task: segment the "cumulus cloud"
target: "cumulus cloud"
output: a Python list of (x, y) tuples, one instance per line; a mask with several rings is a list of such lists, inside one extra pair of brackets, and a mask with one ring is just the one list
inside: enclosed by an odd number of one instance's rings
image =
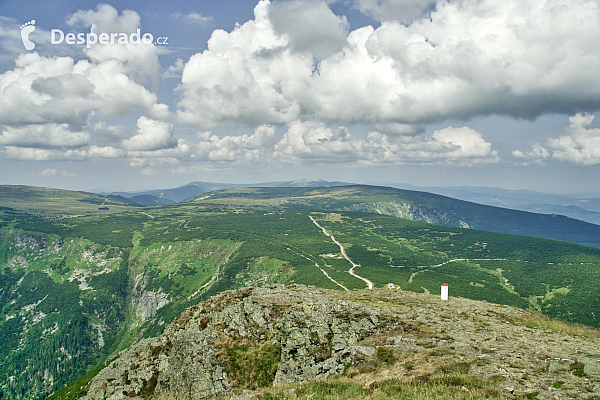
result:
[[(36, 52), (21, 54), (15, 61), (15, 68), (0, 74), (0, 121), (4, 126), (20, 127), (27, 125), (68, 124), (70, 130), (83, 130), (91, 116), (98, 118), (112, 118), (137, 112), (141, 112), (155, 119), (168, 119), (170, 114), (167, 105), (157, 103), (157, 96), (142, 85), (149, 81), (156, 81), (159, 69), (156, 45), (104, 45), (98, 44), (84, 51), (88, 58), (77, 61), (70, 57), (45, 57)], [(141, 26), (138, 13), (125, 10), (121, 14), (111, 6), (101, 3), (96, 10), (79, 11), (69, 17), (67, 22), (75, 28), (90, 29), (95, 33), (110, 32), (131, 33)], [(49, 142), (55, 141), (55, 137), (48, 137)]]
[(499, 158), (496, 151), (491, 149), (491, 144), (485, 141), (479, 132), (467, 127), (457, 128), (450, 127), (436, 131), (432, 135), (402, 136), (391, 136), (378, 132), (370, 132), (366, 138), (351, 134), (346, 127), (331, 128), (321, 122), (311, 121), (294, 121), (288, 124), (287, 130), (280, 139), (276, 138), (274, 127), (266, 125), (258, 126), (251, 135), (231, 136), (220, 137), (209, 132), (198, 133), (199, 145), (195, 156), (197, 161), (215, 161), (244, 164), (255, 162), (285, 164), (323, 164), (354, 163), (362, 165), (393, 164), (452, 164), (469, 165), (498, 162)]
[(94, 158), (115, 158), (123, 156), (124, 154), (123, 150), (116, 148), (112, 146), (100, 146), (92, 145), (87, 151), (87, 157)]
[(166, 71), (163, 72), (162, 75), (163, 78), (180, 78), (184, 67), (184, 63), (182, 59), (180, 58), (179, 58), (175, 60), (174, 64), (169, 66)]
[(125, 10), (120, 13), (113, 7), (107, 4), (98, 4), (96, 10), (80, 10), (71, 15), (67, 18), (67, 22), (70, 26), (84, 28), (91, 28), (96, 29), (100, 32), (116, 32), (133, 33), (140, 25), (140, 17), (137, 12), (130, 10)]
[(172, 148), (177, 146), (177, 140), (173, 138), (173, 126), (172, 124), (160, 121), (152, 120), (142, 116), (137, 121), (138, 130), (136, 134), (130, 138), (124, 140), (122, 144), (123, 148), (132, 151), (153, 151)]
[[(159, 122), (170, 118), (168, 106), (158, 103), (156, 95), (143, 85), (157, 80), (159, 68), (157, 47), (153, 45), (96, 44), (89, 49), (82, 48), (87, 58), (77, 61), (71, 57), (46, 57), (34, 52), (19, 55), (15, 61), (15, 68), (0, 74), (0, 150), (6, 158), (38, 161), (67, 159), (78, 160), (123, 157), (130, 152), (135, 156), (142, 152), (154, 152), (173, 148), (181, 150), (181, 146), (172, 134), (173, 127), (168, 122)], [(75, 31), (102, 33), (133, 33), (140, 28), (140, 17), (136, 12), (127, 10), (120, 13), (112, 6), (101, 4), (94, 10), (81, 10), (68, 17), (67, 22)], [(105, 120), (133, 114), (142, 113), (147, 116), (138, 119), (138, 132), (132, 136), (125, 127), (108, 125)]]
[(522, 159), (524, 165), (535, 164), (543, 164), (545, 160), (549, 158), (551, 154), (546, 148), (539, 144), (540, 143), (534, 142), (532, 146), (531, 150), (524, 152), (520, 150), (513, 150), (512, 154), (515, 158)]
[(238, 26), (230, 33), (220, 30), (215, 30), (207, 44), (208, 49), (191, 57), (183, 69), (182, 82), (179, 88), (182, 97), (178, 104), (178, 116), (180, 122), (211, 127), (223, 122), (238, 122), (256, 125), (266, 122), (290, 122), (300, 114), (296, 99), (290, 99), (284, 93), (295, 90), (299, 95), (308, 83), (306, 77), (311, 75), (313, 60), (312, 54), (294, 52), (288, 47), (289, 38), (275, 34), (268, 16), (270, 3), (262, 1), (255, 7), (255, 19)]
[[(151, 83), (156, 85), (158, 81), (160, 66), (158, 59), (158, 47), (153, 44), (126, 44), (112, 43), (104, 44), (98, 43), (83, 50), (93, 63), (100, 63), (112, 59), (119, 60), (126, 75), (136, 83), (145, 84)], [(102, 33), (131, 34), (141, 27), (141, 19), (137, 12), (130, 10), (124, 10), (120, 13), (113, 6), (106, 4), (99, 4), (95, 10), (80, 10), (73, 14), (67, 19), (67, 24), (86, 32), (90, 31), (98, 35)], [(147, 32), (140, 32), (141, 36)]]
[(221, 161), (259, 161), (257, 160), (268, 161), (271, 157), (273, 147), (276, 142), (275, 137), (275, 130), (274, 126), (262, 125), (255, 129), (252, 135), (230, 136), (219, 137), (208, 132), (199, 133), (197, 136), (199, 140), (197, 155), (200, 160)]
[(5, 146), (3, 153), (6, 159), (12, 159), (20, 160), (39, 161), (43, 161), (63, 159), (64, 157), (64, 153), (58, 150), (54, 150), (34, 148), (21, 147), (11, 146)]
[(5, 125), (18, 125), (52, 123), (67, 124), (80, 127), (84, 126), (87, 118), (93, 113), (97, 113), (100, 117), (110, 118), (138, 111), (142, 111), (156, 118), (168, 118), (169, 113), (166, 105), (157, 103), (157, 96), (126, 76), (123, 64), (114, 58), (97, 64), (84, 60), (76, 62), (71, 57), (44, 57), (35, 52), (21, 55), (16, 59), (16, 68), (0, 75), (0, 120)]
[(446, 158), (454, 160), (484, 160), (491, 161), (497, 159), (497, 152), (491, 149), (491, 143), (485, 141), (480, 133), (468, 127), (457, 128), (449, 127), (434, 132), (432, 136), (438, 143), (448, 144), (452, 146), (452, 150), (445, 155)]
[(67, 124), (44, 124), (42, 125), (30, 125), (22, 127), (6, 127), (0, 135), (0, 145), (37, 148), (73, 148), (87, 145), (90, 139), (90, 135), (85, 132), (73, 132), (69, 130)]
[(276, 35), (285, 37), (289, 47), (298, 52), (307, 52), (319, 59), (324, 58), (342, 49), (346, 42), (349, 25), (345, 16), (338, 16), (333, 13), (326, 3), (321, 0), (292, 0), (274, 2), (269, 9), (268, 18)]
[(515, 158), (523, 160), (524, 166), (532, 163), (541, 164), (547, 160), (552, 159), (584, 165), (600, 165), (600, 128), (594, 128), (590, 127), (595, 119), (594, 115), (587, 113), (579, 113), (569, 117), (569, 125), (565, 130), (567, 134), (554, 138), (549, 138), (545, 147), (536, 142), (532, 144), (531, 149), (526, 151), (518, 150), (513, 150), (512, 154)]
[(5, 146), (3, 151), (0, 152), (5, 158), (10, 159), (33, 161), (66, 160), (81, 160), (122, 157), (126, 154), (122, 149), (115, 148), (111, 146), (99, 146), (93, 145), (86, 148), (68, 149), (48, 149), (28, 147)]
[(281, 141), (275, 147), (275, 157), (285, 162), (293, 162), (297, 160), (314, 161), (325, 163), (334, 163), (355, 161), (369, 157), (373, 151), (368, 142), (351, 135), (346, 127), (341, 127), (334, 129), (326, 127), (323, 123), (294, 121), (289, 126)]
[(579, 113), (569, 118), (570, 125), (567, 130), (567, 134), (558, 138), (549, 138), (548, 143), (553, 151), (552, 157), (559, 160), (586, 165), (600, 165), (600, 128), (588, 128), (595, 119), (595, 115)]
[(353, 5), (364, 14), (369, 16), (378, 21), (396, 20), (402, 23), (405, 23), (423, 15), (423, 13), (435, 5), (435, 1), (427, 0), (354, 0)]
[[(565, 2), (538, 0), (528, 1), (460, 0), (440, 3), (425, 17), (417, 17), (407, 24), (386, 18), (377, 29), (368, 26), (346, 33), (342, 18), (326, 12), (324, 2), (311, 1), (304, 6), (302, 2), (273, 3), (263, 0), (256, 6), (254, 19), (236, 27), (230, 32), (215, 30), (206, 50), (191, 57), (183, 71), (178, 115), (181, 122), (211, 126), (224, 122), (256, 124), (265, 123), (287, 123), (300, 119), (342, 123), (419, 124), (450, 118), (466, 119), (480, 115), (500, 114), (531, 119), (548, 112), (571, 112), (600, 109), (600, 76), (594, 72), (600, 69), (600, 48), (596, 45), (600, 39), (600, 3), (581, 0)], [(393, 5), (427, 9), (428, 3), (413, 1), (384, 2), (359, 2), (358, 8), (384, 11)], [(312, 20), (310, 32), (303, 34), (292, 25), (285, 25), (295, 15)], [(326, 51), (316, 47), (311, 31), (323, 33)]]

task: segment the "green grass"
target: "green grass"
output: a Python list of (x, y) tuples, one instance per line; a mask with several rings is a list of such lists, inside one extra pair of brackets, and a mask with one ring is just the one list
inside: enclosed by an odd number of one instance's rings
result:
[(230, 382), (238, 388), (249, 389), (256, 389), (270, 386), (274, 381), (281, 355), (281, 346), (269, 343), (255, 344), (234, 342), (226, 340), (222, 343), (223, 351), (217, 355), (228, 367), (227, 371)]
[[(29, 367), (34, 383), (17, 380), (10, 392), (11, 397), (25, 389), (29, 398), (42, 398), (51, 390), (42, 378), (45, 369), (56, 371), (55, 348), (65, 348), (69, 354), (81, 355), (60, 363), (65, 368), (53, 377), (59, 387), (78, 378), (118, 349), (125, 348), (140, 337), (157, 335), (184, 309), (222, 291), (250, 284), (295, 283), (342, 290), (315, 266), (315, 262), (334, 280), (351, 290), (366, 288), (365, 282), (348, 274), (351, 264), (341, 256), (339, 247), (309, 219), (310, 214), (342, 243), (349, 257), (360, 266), (354, 270), (380, 287), (392, 283), (409, 291), (438, 293), (442, 281), (450, 284), (450, 295), (533, 309), (550, 316), (599, 328), (600, 300), (595, 289), (600, 279), (600, 249), (549, 240), (427, 224), (389, 216), (352, 212), (323, 213), (309, 210), (327, 200), (330, 207), (349, 208), (361, 193), (347, 188), (336, 197), (325, 190), (288, 191), (299, 198), (282, 208), (282, 199), (258, 189), (248, 190), (260, 197), (247, 208), (247, 196), (237, 198), (238, 204), (227, 204), (230, 200), (217, 192), (209, 201), (142, 209), (124, 205), (120, 213), (80, 212), (79, 207), (88, 207), (98, 200), (79, 193), (69, 200), (52, 193), (38, 201), (55, 204), (52, 212), (31, 201), (20, 210), (0, 207), (0, 337), (3, 344), (0, 353), (5, 361), (0, 368), (0, 385), (6, 385), (8, 377)], [(170, 302), (145, 321), (136, 315), (126, 300), (145, 291), (168, 294)], [(578, 325), (570, 325), (540, 316), (527, 318), (524, 324), (586, 337), (598, 337), (598, 331)], [(265, 361), (252, 367), (263, 382), (269, 381), (270, 352), (260, 347), (231, 350), (242, 358)], [(421, 390), (417, 384), (395, 383), (379, 393), (397, 386), (410, 393)], [(105, 346), (99, 349), (96, 329), (91, 324), (103, 325)], [(387, 193), (373, 193), (363, 201), (382, 203)], [(378, 354), (381, 364), (394, 364), (394, 354)], [(72, 274), (77, 268), (88, 272), (85, 285)], [(338, 383), (359, 395), (361, 387), (345, 382)], [(32, 321), (38, 310), (46, 316), (33, 325)], [(454, 259), (469, 259), (436, 266)], [(450, 382), (435, 382), (441, 389)], [(448, 371), (448, 377), (465, 371)]]
[[(468, 375), (453, 375), (445, 377), (417, 379), (411, 382), (404, 382), (392, 379), (382, 381), (375, 383), (372, 389), (367, 389), (364, 385), (344, 377), (337, 377), (300, 386), (283, 389), (272, 389), (260, 397), (268, 400), (283, 399), (357, 400), (368, 399), (374, 400), (393, 399), (412, 399), (416, 400), (449, 399), (453, 400), (464, 399), (501, 399), (506, 398), (494, 388), (493, 384)], [(293, 388), (293, 392), (288, 391)]]

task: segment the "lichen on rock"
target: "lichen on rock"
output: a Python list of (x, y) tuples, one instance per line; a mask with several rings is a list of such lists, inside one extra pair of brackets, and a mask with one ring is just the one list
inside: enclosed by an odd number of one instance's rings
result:
[(233, 388), (254, 389), (260, 386), (307, 382), (342, 373), (346, 365), (364, 360), (375, 353), (374, 347), (356, 345), (364, 338), (384, 331), (401, 330), (409, 326), (391, 316), (350, 301), (337, 301), (329, 299), (318, 289), (300, 286), (288, 287), (276, 285), (258, 288), (248, 288), (223, 293), (185, 311), (157, 338), (144, 339), (125, 351), (94, 378), (85, 400), (114, 400), (149, 396), (158, 399), (206, 399), (227, 393)]

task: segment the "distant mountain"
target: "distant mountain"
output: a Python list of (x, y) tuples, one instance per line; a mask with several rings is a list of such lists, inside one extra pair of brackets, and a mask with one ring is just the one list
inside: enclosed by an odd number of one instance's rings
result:
[[(571, 196), (545, 193), (528, 190), (510, 190), (506, 189), (468, 186), (452, 187), (424, 187), (398, 183), (387, 183), (383, 185), (401, 189), (429, 192), (475, 203), (543, 214), (557, 214), (600, 225), (600, 198)], [(300, 179), (302, 180), (268, 182), (247, 184), (199, 182), (193, 182), (176, 188), (129, 192), (120, 192), (104, 193), (124, 197), (139, 205), (146, 206), (153, 206), (164, 205), (182, 202), (189, 197), (218, 190), (253, 187), (330, 187), (351, 185), (353, 183), (316, 179)]]
[(155, 196), (147, 194), (137, 195), (129, 198), (129, 200), (143, 206), (157, 206), (164, 205), (173, 204), (176, 202), (167, 198)]
[[(365, 317), (361, 310), (348, 315), (337, 300), (347, 299), (357, 289), (376, 287), (374, 294), (385, 310), (394, 305), (386, 300), (396, 287), (415, 292), (439, 293), (441, 282), (449, 284), (453, 301), (434, 310), (457, 309), (456, 296), (530, 309), (571, 322), (600, 327), (600, 301), (596, 287), (600, 277), (600, 249), (566, 242), (416, 222), (407, 218), (528, 233), (527, 229), (600, 238), (597, 226), (562, 217), (546, 216), (474, 204), (428, 193), (369, 186), (285, 187), (228, 189), (199, 195), (189, 202), (149, 208), (133, 207), (119, 198), (33, 187), (0, 187), (0, 371), (1, 398), (40, 400), (60, 389), (51, 399), (72, 400), (110, 388), (101, 382), (93, 388), (87, 384), (111, 360), (132, 344), (135, 351), (154, 337), (187, 308), (226, 290), (277, 283), (283, 291), (295, 284), (309, 285), (308, 294), (323, 288), (342, 290), (333, 303), (344, 318)], [(177, 338), (143, 351), (161, 364), (145, 363), (143, 358), (121, 364), (131, 372), (110, 374), (111, 385), (126, 385), (112, 395), (153, 399), (154, 389), (168, 381), (158, 364), (181, 376), (165, 362), (176, 362), (179, 353), (167, 353), (171, 348), (182, 352), (181, 361), (200, 354)], [(211, 354), (235, 361), (227, 376), (254, 384), (256, 376), (237, 366), (277, 373), (263, 361), (282, 360), (271, 335), (261, 331), (257, 337), (266, 342), (250, 343), (247, 329), (240, 344), (215, 334), (209, 320), (199, 315), (192, 329), (205, 331), (224, 348)], [(237, 327), (266, 328), (270, 318), (283, 318), (281, 327), (293, 319), (313, 333), (302, 314), (285, 316), (294, 306), (278, 294), (269, 297), (274, 301), (272, 311), (262, 315), (244, 290), (220, 297), (233, 307), (227, 311), (216, 301), (205, 303), (211, 318), (223, 310)], [(326, 331), (319, 333), (307, 338), (319, 346), (307, 353), (341, 373), (349, 361), (333, 365), (327, 360), (337, 342)], [(482, 326), (480, 317), (466, 318), (478, 312), (467, 303), (453, 321), (469, 324), (486, 339), (499, 333), (495, 326)], [(300, 309), (318, 317), (317, 331), (336, 319), (318, 303)], [(428, 326), (419, 336), (428, 357), (435, 357), (426, 343), (432, 338)], [(381, 345), (379, 365), (388, 369), (389, 347)], [(577, 354), (577, 360), (566, 374), (585, 368), (586, 355)], [(411, 344), (404, 339), (412, 330), (394, 331), (394, 343)], [(441, 337), (440, 341), (474, 355), (472, 350)], [(419, 322), (428, 320), (421, 309), (409, 307)], [(562, 351), (557, 356), (575, 361), (574, 351)], [(487, 358), (501, 350), (494, 341), (494, 350), (480, 350)], [(178, 338), (204, 341), (203, 337), (182, 333)], [(314, 372), (307, 358), (295, 362)], [(295, 343), (288, 342), (292, 354), (302, 355)], [(337, 327), (330, 331), (357, 333), (351, 328)], [(246, 326), (238, 323), (245, 314), (253, 321)], [(543, 327), (565, 330), (553, 321)], [(552, 379), (569, 381), (552, 370)], [(465, 329), (460, 325), (455, 331), (464, 336)], [(441, 318), (428, 319), (435, 327)], [(217, 367), (207, 359), (203, 366)], [(509, 352), (515, 345), (505, 340)], [(407, 310), (406, 303), (392, 303)], [(539, 352), (531, 357), (539, 364)], [(471, 341), (481, 348), (481, 339)], [(584, 348), (576, 342), (572, 349)], [(518, 382), (523, 374), (519, 365)]]
[(199, 182), (194, 182), (178, 187), (170, 189), (162, 189), (133, 192), (112, 192), (110, 194), (127, 198), (140, 205), (147, 206), (167, 205), (168, 204), (179, 203), (192, 196), (217, 190), (248, 187), (323, 187), (349, 185), (348, 183), (335, 181), (331, 182), (318, 179), (303, 179), (291, 181), (280, 181), (259, 183), (247, 184), (223, 183)]
[(208, 204), (221, 204), (245, 208), (284, 209), (291, 209), (295, 208), (330, 211), (356, 211), (395, 216), (417, 221), (497, 232), (524, 235), (566, 241), (600, 247), (600, 226), (555, 214), (540, 214), (474, 203), (426, 192), (412, 191), (385, 187), (361, 185), (309, 188), (241, 188), (218, 191), (195, 196), (185, 201)]
[(76, 212), (97, 211), (102, 207), (101, 211), (122, 210), (140, 205), (122, 196), (114, 195), (100, 195), (86, 192), (65, 190), (32, 186), (18, 185), (0, 185), (0, 206), (26, 210), (29, 209), (52, 212)]
[(388, 183), (384, 185), (402, 189), (426, 191), (454, 198), (488, 205), (546, 214), (558, 214), (600, 225), (600, 198), (571, 196), (546, 193), (528, 190), (512, 190), (495, 188), (464, 186), (456, 187), (424, 187), (394, 183)]

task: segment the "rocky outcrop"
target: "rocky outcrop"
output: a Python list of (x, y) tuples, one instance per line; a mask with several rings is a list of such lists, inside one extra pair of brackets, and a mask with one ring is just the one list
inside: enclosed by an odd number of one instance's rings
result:
[(400, 291), (392, 288), (343, 292), (296, 285), (284, 287), (280, 285), (225, 292), (185, 311), (157, 338), (145, 339), (124, 352), (92, 380), (85, 400), (154, 399), (209, 399), (229, 394), (236, 400), (258, 398), (266, 392), (279, 394), (274, 398), (290, 396), (300, 399), (319, 398), (303, 391), (312, 385), (301, 384), (342, 374), (337, 382), (357, 386), (365, 391), (379, 391), (379, 398), (396, 398), (389, 393), (392, 387), (412, 388), (421, 385), (423, 393), (430, 393), (429, 383), (441, 393), (470, 392), (471, 398), (591, 399), (600, 396), (600, 332), (580, 326), (573, 326), (515, 308), (459, 298), (441, 301), (439, 296)]
[(124, 399), (153, 396), (157, 399), (205, 399), (229, 392), (232, 387), (253, 388), (263, 385), (307, 382), (343, 372), (345, 366), (362, 361), (376, 352), (374, 347), (357, 345), (363, 338), (385, 331), (397, 331), (411, 330), (410, 326), (390, 315), (355, 302), (330, 300), (318, 289), (299, 286), (287, 287), (281, 285), (226, 292), (184, 312), (158, 338), (144, 339), (123, 353), (93, 379), (86, 400)]
[(132, 306), (135, 311), (136, 315), (143, 320), (153, 317), (159, 309), (163, 307), (169, 303), (168, 295), (167, 293), (150, 291), (144, 291), (137, 298), (132, 299)]

